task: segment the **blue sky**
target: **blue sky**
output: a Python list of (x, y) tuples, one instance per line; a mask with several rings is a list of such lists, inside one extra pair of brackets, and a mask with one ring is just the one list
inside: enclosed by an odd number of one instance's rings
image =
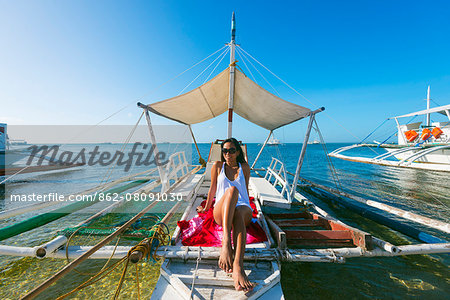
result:
[[(176, 95), (210, 63), (213, 58), (156, 91), (157, 87), (220, 48), (230, 39), (230, 21), (232, 10), (237, 14), (237, 42), (249, 53), (303, 94), (313, 105), (297, 95), (260, 67), (260, 71), (286, 100), (314, 109), (324, 105), (327, 112), (318, 116), (319, 125), (327, 142), (357, 142), (389, 116), (398, 115), (425, 108), (426, 87), (430, 83), (432, 99), (440, 105), (448, 104), (450, 97), (450, 5), (448, 1), (281, 1), (0, 1), (0, 122), (11, 124), (55, 124), (88, 125), (97, 123), (119, 110), (126, 108), (101, 124), (134, 124), (141, 113), (135, 102), (151, 103)], [(203, 124), (193, 126), (199, 141), (206, 142), (226, 136), (226, 117), (222, 116)], [(237, 117), (234, 132), (239, 139), (250, 142), (262, 142), (268, 132)], [(275, 136), (285, 142), (300, 142), (307, 122), (300, 122), (275, 131)], [(259, 84), (271, 91), (275, 91), (252, 69)], [(154, 124), (173, 124), (159, 117), (153, 117)], [(228, 65), (228, 56), (217, 69), (216, 74)], [(203, 81), (198, 79), (191, 87), (199, 86)], [(384, 131), (388, 134), (394, 129), (387, 127)]]

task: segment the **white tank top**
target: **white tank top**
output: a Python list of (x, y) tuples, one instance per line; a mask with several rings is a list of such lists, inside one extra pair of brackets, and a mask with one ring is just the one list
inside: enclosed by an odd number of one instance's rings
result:
[(245, 205), (251, 208), (249, 200), (248, 192), (247, 190), (245, 177), (242, 170), (241, 164), (239, 162), (239, 172), (238, 176), (236, 180), (232, 181), (228, 179), (225, 173), (225, 162), (224, 162), (220, 173), (217, 179), (216, 200), (216, 204), (221, 200), (227, 189), (233, 186), (237, 188), (239, 192), (238, 200), (236, 206)]

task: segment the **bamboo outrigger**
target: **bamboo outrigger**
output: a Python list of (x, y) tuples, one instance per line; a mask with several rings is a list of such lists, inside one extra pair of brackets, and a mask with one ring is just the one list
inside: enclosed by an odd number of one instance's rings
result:
[[(196, 208), (203, 200), (210, 186), (210, 170), (214, 161), (220, 160), (220, 141), (212, 142), (204, 173), (198, 172), (202, 166), (189, 166), (183, 153), (172, 154), (168, 165), (98, 187), (85, 192), (86, 195), (100, 189), (108, 194), (113, 187), (123, 191), (134, 188), (133, 192), (138, 195), (151, 192), (161, 195), (167, 193), (180, 194), (182, 199), (172, 206), (167, 213), (150, 227), (149, 233), (136, 233), (129, 227), (158, 203), (152, 202), (130, 219), (103, 235), (107, 236), (93, 246), (77, 245), (72, 247), (69, 242), (75, 232), (89, 229), (88, 225), (126, 203), (121, 201), (108, 206), (77, 225), (69, 234), (62, 232), (53, 240), (34, 247), (19, 247), (0, 245), (0, 255), (23, 256), (42, 258), (74, 259), (67, 266), (23, 297), (23, 299), (32, 299), (83, 261), (87, 259), (113, 259), (135, 264), (148, 255), (157, 255), (164, 259), (160, 270), (161, 274), (152, 295), (152, 299), (230, 299), (284, 299), (280, 281), (280, 265), (281, 261), (344, 263), (346, 258), (359, 257), (391, 256), (450, 252), (450, 243), (445, 242), (438, 243), (397, 246), (377, 238), (368, 233), (352, 227), (334, 218), (299, 192), (298, 183), (311, 129), (316, 115), (325, 109), (311, 110), (285, 101), (264, 90), (235, 68), (235, 26), (233, 14), (230, 66), (208, 82), (191, 92), (163, 101), (148, 105), (137, 104), (144, 110), (152, 144), (157, 145), (151, 122), (149, 111), (189, 126), (212, 118), (228, 110), (228, 137), (232, 136), (233, 112), (269, 130), (269, 135), (252, 165), (253, 175), (250, 179), (249, 192), (256, 199), (257, 221), (264, 231), (268, 241), (247, 245), (244, 257), (244, 266), (250, 280), (257, 284), (253, 291), (246, 293), (235, 290), (233, 282), (217, 265), (220, 248), (213, 247), (183, 246), (178, 226), (167, 241), (166, 224), (183, 202), (187, 205), (180, 220), (189, 220), (196, 215)], [(254, 166), (274, 129), (308, 117), (309, 121), (293, 180), (289, 182), (284, 164), (275, 157), (267, 169), (258, 169)], [(107, 245), (116, 237), (126, 233), (140, 239), (138, 244), (125, 246)], [(40, 208), (36, 206), (3, 213), (5, 218)], [(29, 221), (7, 238), (29, 230)], [(433, 224), (448, 230), (448, 224)], [(149, 177), (158, 170), (159, 178)], [(121, 291), (122, 279), (115, 295)], [(52, 220), (39, 218), (44, 223)], [(86, 286), (94, 276), (81, 286)]]

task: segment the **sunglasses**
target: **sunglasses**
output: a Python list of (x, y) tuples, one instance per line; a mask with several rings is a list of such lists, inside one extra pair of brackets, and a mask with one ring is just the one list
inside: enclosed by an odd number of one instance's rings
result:
[(236, 148), (232, 148), (226, 149), (228, 148), (224, 148), (223, 147), (222, 152), (225, 154), (229, 153), (232, 154), (236, 153)]

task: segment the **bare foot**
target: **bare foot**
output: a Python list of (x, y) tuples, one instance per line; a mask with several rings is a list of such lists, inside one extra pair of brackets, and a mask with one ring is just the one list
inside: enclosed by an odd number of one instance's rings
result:
[(219, 267), (224, 271), (230, 274), (233, 270), (232, 250), (231, 245), (230, 243), (223, 242), (223, 243), (218, 263)]
[(254, 284), (248, 280), (248, 278), (244, 270), (240, 265), (234, 263), (233, 268), (233, 272), (232, 276), (234, 280), (235, 289), (239, 291), (249, 292), (249, 291), (253, 290)]

